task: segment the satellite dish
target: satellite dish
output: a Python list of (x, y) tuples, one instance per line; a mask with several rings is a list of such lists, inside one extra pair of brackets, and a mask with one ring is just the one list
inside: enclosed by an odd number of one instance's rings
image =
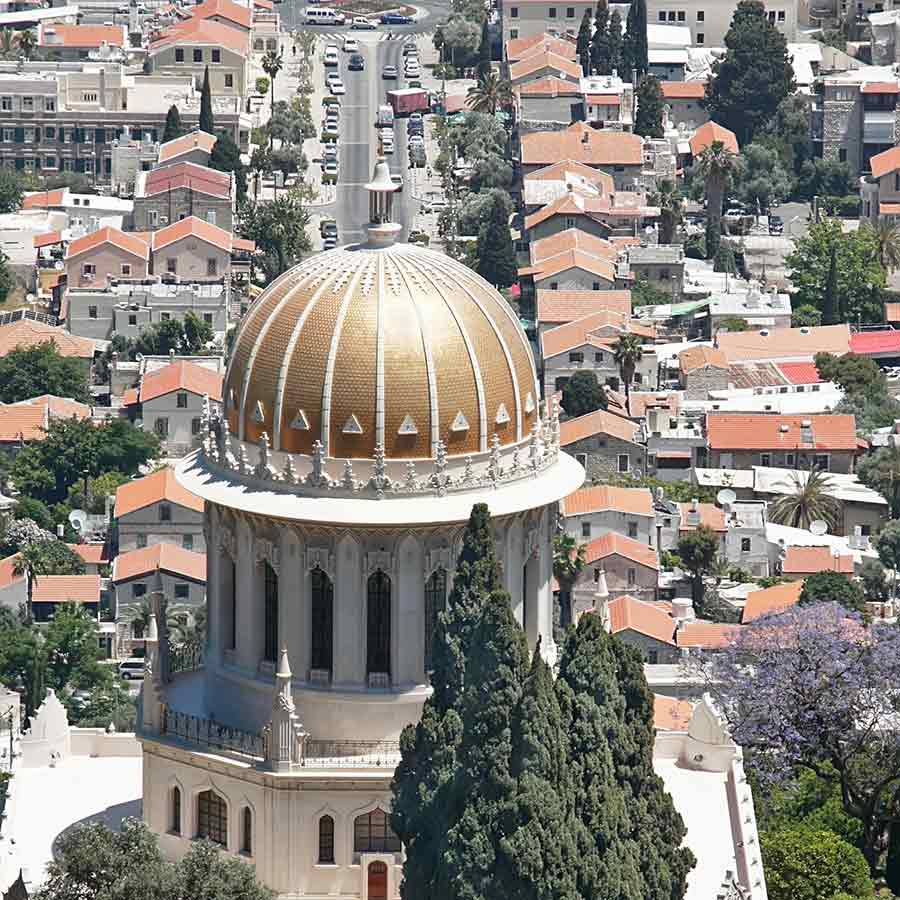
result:
[(70, 512), (68, 519), (73, 528), (81, 535), (85, 532), (87, 524), (87, 513), (79, 508)]
[(730, 489), (726, 488), (721, 490), (717, 493), (716, 498), (717, 502), (722, 506), (733, 504), (737, 498), (736, 493)]
[(821, 536), (826, 534), (828, 530), (828, 526), (826, 522), (822, 520), (815, 520), (809, 524), (809, 529), (811, 533), (817, 536)]

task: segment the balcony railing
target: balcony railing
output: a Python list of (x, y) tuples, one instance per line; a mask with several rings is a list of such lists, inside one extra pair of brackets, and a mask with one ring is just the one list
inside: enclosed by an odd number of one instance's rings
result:
[(308, 739), (303, 743), (303, 756), (301, 765), (307, 768), (374, 767), (395, 768), (400, 759), (400, 742), (384, 741), (335, 741)]
[(170, 648), (169, 657), (169, 672), (173, 674), (194, 671), (203, 668), (203, 648), (195, 645), (175, 645)]
[(166, 706), (163, 708), (161, 734), (209, 749), (224, 751), (259, 760), (265, 757), (265, 742), (262, 734), (245, 731), (218, 723), (214, 720), (206, 719), (173, 710)]

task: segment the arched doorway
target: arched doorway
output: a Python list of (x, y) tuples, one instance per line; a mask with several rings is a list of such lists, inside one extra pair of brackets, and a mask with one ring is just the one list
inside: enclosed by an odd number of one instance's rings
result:
[(367, 876), (368, 880), (368, 885), (367, 890), (368, 900), (387, 900), (387, 867), (385, 863), (380, 861), (374, 861), (369, 864)]

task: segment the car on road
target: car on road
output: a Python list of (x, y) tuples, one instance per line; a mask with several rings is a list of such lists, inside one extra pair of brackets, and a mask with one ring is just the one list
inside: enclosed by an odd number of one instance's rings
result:
[(398, 77), (397, 67), (393, 65), (388, 64), (383, 66), (382, 73), (382, 78), (385, 79), (396, 80)]
[(323, 151), (323, 157), (325, 161), (338, 159), (338, 149), (335, 144), (329, 143), (324, 146)]
[(418, 145), (409, 146), (409, 158), (410, 166), (417, 168), (422, 168), (426, 166), (427, 162), (426, 152), (424, 146)]
[(341, 80), (341, 75), (337, 72), (329, 72), (326, 76), (326, 83), (329, 88), (334, 83)]
[(332, 183), (337, 181), (338, 175), (338, 164), (336, 160), (326, 160), (323, 165), (322, 170), (322, 177), (323, 183)]
[(337, 245), (337, 238), (326, 238), (323, 242), (323, 250), (329, 250), (334, 249)]
[(426, 214), (434, 213), (438, 213), (447, 208), (448, 204), (445, 200), (437, 199), (429, 201), (422, 204), (421, 211)]
[(337, 141), (339, 134), (339, 128), (337, 123), (328, 123), (323, 126), (321, 137), (322, 142), (330, 142)]
[(376, 115), (376, 128), (389, 127), (393, 127), (394, 123), (394, 116), (393, 107), (388, 104), (383, 104), (379, 106)]
[(407, 25), (412, 23), (412, 17), (396, 13), (386, 13), (381, 16), (380, 20), (382, 25)]
[(323, 237), (332, 236), (336, 238), (338, 234), (337, 224), (334, 219), (322, 219), (320, 222), (320, 235)]
[(348, 71), (364, 71), (365, 67), (365, 62), (364, 57), (360, 54), (356, 53), (351, 55), (348, 64)]
[(415, 43), (410, 42), (405, 44), (402, 49), (402, 54), (405, 58), (410, 55), (418, 55), (418, 49)]
[(407, 86), (411, 88), (422, 88), (422, 82), (417, 79), (408, 81)]
[(332, 44), (326, 47), (324, 54), (324, 65), (327, 67), (337, 67), (339, 64), (339, 55), (338, 48)]
[(404, 73), (406, 78), (419, 78), (421, 75), (421, 68), (417, 62), (411, 64), (408, 60), (404, 68)]
[(424, 148), (425, 144), (423, 135), (417, 134), (408, 134), (408, 145), (412, 147), (416, 146)]
[(350, 28), (354, 30), (373, 30), (377, 29), (377, 24), (366, 18), (362, 17), (355, 17), (352, 21)]
[(408, 118), (408, 125), (418, 124), (423, 126), (424, 120), (422, 113), (417, 111), (410, 114)]
[(123, 660), (118, 667), (119, 676), (124, 680), (137, 679), (143, 679), (145, 660), (134, 658)]
[(359, 53), (359, 43), (357, 39), (352, 37), (344, 37), (343, 50), (346, 53)]
[(392, 155), (394, 152), (394, 144), (393, 135), (389, 132), (383, 132), (381, 142), (382, 152), (386, 155)]
[(343, 26), (346, 21), (346, 17), (341, 13), (329, 8), (307, 8), (305, 11), (305, 19), (307, 24), (334, 25)]
[(338, 80), (333, 82), (330, 86), (331, 91), (336, 95), (342, 95), (346, 94), (346, 88), (342, 80)]
[(768, 218), (769, 235), (781, 235), (784, 231), (784, 222), (781, 216), (770, 214)]

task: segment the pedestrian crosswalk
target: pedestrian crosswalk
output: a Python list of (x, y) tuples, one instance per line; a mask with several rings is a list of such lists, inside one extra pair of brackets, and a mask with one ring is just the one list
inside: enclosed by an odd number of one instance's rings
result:
[(373, 31), (345, 29), (338, 31), (316, 31), (327, 39), (329, 43), (335, 40), (342, 42), (348, 38), (356, 39), (362, 44), (374, 44), (387, 41), (393, 37), (397, 37), (397, 35), (392, 35), (387, 31)]

